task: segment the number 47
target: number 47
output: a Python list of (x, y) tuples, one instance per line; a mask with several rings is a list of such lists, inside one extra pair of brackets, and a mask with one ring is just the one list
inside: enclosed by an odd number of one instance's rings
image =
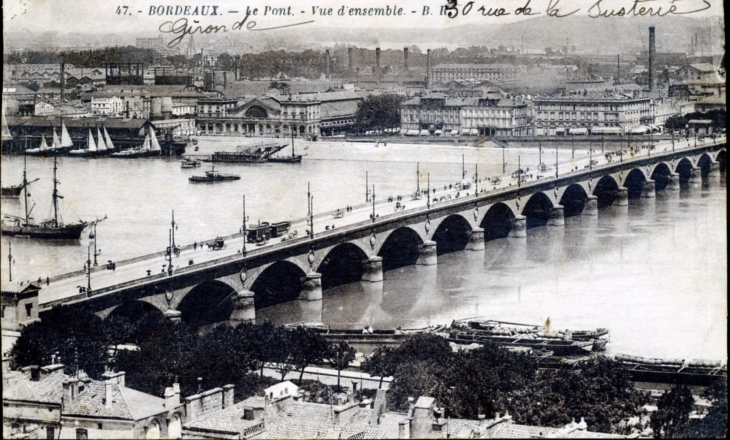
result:
[(119, 15), (127, 15), (128, 7), (129, 6), (118, 6), (116, 12)]

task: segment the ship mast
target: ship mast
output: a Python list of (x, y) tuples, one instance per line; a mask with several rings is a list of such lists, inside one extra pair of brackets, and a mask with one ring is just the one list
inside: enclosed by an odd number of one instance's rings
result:
[(53, 226), (57, 228), (59, 224), (58, 221), (58, 212), (57, 201), (59, 197), (61, 197), (58, 193), (57, 188), (57, 184), (60, 183), (56, 178), (57, 168), (57, 156), (54, 155), (53, 183), (53, 191), (52, 196), (53, 202), (54, 216), (53, 220), (54, 222)]
[[(27, 190), (28, 185), (27, 176), (27, 156), (25, 156), (24, 159), (23, 183), (24, 202), (25, 210), (25, 221), (26, 225), (29, 225), (28, 199)], [(27, 149), (27, 134), (25, 138), (26, 147)]]

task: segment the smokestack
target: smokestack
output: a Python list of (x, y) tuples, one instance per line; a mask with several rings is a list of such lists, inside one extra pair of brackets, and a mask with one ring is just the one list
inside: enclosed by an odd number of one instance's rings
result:
[(59, 77), (60, 87), (60, 99), (62, 103), (64, 96), (65, 76), (65, 63), (62, 62), (60, 65), (60, 73)]
[(617, 54), (617, 78), (615, 84), (620, 84), (620, 54)]
[(326, 53), (326, 79), (330, 80), (330, 52), (327, 48)]
[(649, 91), (653, 91), (656, 87), (655, 82), (654, 68), (655, 58), (655, 27), (651, 26), (649, 29), (649, 66), (648, 70), (649, 80)]
[(408, 71), (408, 63), (409, 49), (406, 47), (404, 47), (404, 71)]
[(236, 56), (236, 76), (235, 74), (236, 81), (240, 81), (240, 61), (241, 59), (239, 55), (237, 58)]
[(354, 48), (350, 47), (348, 49), (348, 69), (351, 71), (353, 68), (353, 49)]
[(380, 48), (378, 47), (377, 46), (375, 50), (376, 52), (376, 68), (378, 72), (379, 75), (380, 71)]
[(223, 77), (224, 87), (224, 91), (227, 87), (227, 71), (223, 71)]
[(431, 87), (431, 49), (427, 49), (426, 71), (426, 88), (428, 91)]

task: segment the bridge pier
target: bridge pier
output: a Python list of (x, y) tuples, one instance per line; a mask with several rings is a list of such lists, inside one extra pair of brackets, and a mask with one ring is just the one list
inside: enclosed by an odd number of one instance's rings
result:
[(177, 310), (173, 309), (169, 309), (164, 312), (164, 314), (165, 318), (174, 323), (177, 324), (181, 322), (181, 312)]
[(426, 241), (419, 247), (420, 255), (415, 265), (424, 265), (422, 266), (437, 265), (437, 243), (434, 241), (428, 240), (430, 241)]
[(616, 197), (613, 203), (613, 206), (628, 206), (628, 189), (625, 187), (619, 187), (616, 193)]
[(527, 238), (527, 224), (526, 217), (522, 215), (518, 215), (513, 219), (511, 221), (511, 228), (509, 232), (508, 237), (515, 238)]
[(482, 251), (485, 249), (484, 234), (484, 229), (477, 227), (472, 230), (469, 235), (469, 241), (466, 247), (466, 250), (478, 251)]
[(598, 207), (597, 196), (589, 195), (584, 205), (581, 215), (588, 216), (598, 216)]
[(690, 175), (689, 179), (687, 183), (692, 187), (698, 187), (700, 186), (702, 181), (701, 176), (701, 169), (698, 167), (693, 167), (691, 171), (690, 170)]
[(645, 199), (651, 199), (656, 197), (655, 182), (654, 180), (650, 179), (644, 183), (641, 194), (640, 198)]
[(318, 301), (322, 300), (321, 274), (314, 272), (309, 272), (305, 277), (302, 282), (302, 288), (299, 296), (299, 300), (308, 301)]
[(715, 184), (720, 182), (721, 175), (720, 168), (720, 164), (717, 160), (710, 163), (710, 170), (706, 180), (710, 183)]
[(383, 258), (378, 256), (372, 256), (367, 259), (362, 261), (364, 271), (361, 280), (367, 282), (374, 283), (383, 281)]
[(551, 209), (547, 225), (548, 226), (561, 227), (565, 225), (564, 214), (564, 207), (561, 205), (556, 205)]
[(234, 327), (242, 323), (255, 323), (256, 314), (255, 311), (255, 293), (244, 289), (244, 291), (238, 292), (234, 300), (234, 309), (231, 315), (229, 322)]
[(680, 177), (678, 173), (671, 173), (668, 179), (667, 186), (666, 184), (665, 191), (670, 192), (676, 192), (680, 190)]

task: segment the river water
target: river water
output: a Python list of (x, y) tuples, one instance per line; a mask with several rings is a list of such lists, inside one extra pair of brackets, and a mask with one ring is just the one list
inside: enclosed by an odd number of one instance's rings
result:
[[(727, 280), (726, 191), (723, 177), (722, 183), (680, 192), (680, 198), (670, 200), (660, 197), (648, 205), (632, 202), (628, 212), (609, 208), (600, 210), (598, 218), (567, 217), (565, 228), (530, 228), (527, 239), (502, 239), (488, 242), (484, 252), (463, 251), (439, 256), (438, 266), (410, 266), (386, 272), (383, 284), (353, 283), (325, 291), (321, 312), (301, 310), (294, 302), (257, 310), (258, 317), (284, 323), (316, 318), (329, 323), (371, 325), (376, 328), (410, 327), (446, 323), (455, 318), (481, 317), (540, 324), (549, 318), (554, 328), (611, 328), (609, 351), (659, 357), (727, 359)], [(64, 197), (64, 219), (109, 217), (96, 227), (100, 264), (162, 250), (167, 246), (172, 209), (177, 222), (176, 241), (184, 244), (238, 232), (241, 222), (241, 197), (245, 192), (250, 222), (292, 219), (306, 216), (307, 182), (311, 182), (315, 211), (320, 212), (365, 202), (365, 173), (378, 198), (413, 192), (416, 186), (416, 161), (420, 162), (421, 184), (441, 187), (461, 180), (463, 159), (468, 176), (473, 176), (477, 162), (480, 177), (502, 173), (502, 149), (443, 146), (348, 144), (341, 142), (297, 143), (297, 153), (306, 155), (302, 164), (216, 165), (216, 169), (241, 175), (241, 180), (217, 185), (188, 184), (187, 178), (208, 168), (181, 171), (178, 161), (163, 159), (132, 160), (59, 158), (59, 191)], [(86, 235), (77, 243), (48, 242), (2, 237), (2, 285), (8, 284), (8, 245), (12, 242), (14, 282), (83, 269), (90, 241)], [(50, 215), (52, 158), (27, 158), (28, 176), (42, 179), (32, 185), (33, 213), (37, 220)], [(509, 149), (504, 153), (509, 168), (537, 166), (538, 152), (528, 149)], [(2, 157), (2, 185), (16, 184), (22, 177), (23, 157)], [(227, 149), (251, 139), (201, 138), (199, 155)], [(2, 213), (22, 213), (22, 203), (3, 199)], [(543, 162), (554, 162), (555, 150), (543, 151)], [(560, 162), (571, 158), (571, 150), (560, 150)]]

